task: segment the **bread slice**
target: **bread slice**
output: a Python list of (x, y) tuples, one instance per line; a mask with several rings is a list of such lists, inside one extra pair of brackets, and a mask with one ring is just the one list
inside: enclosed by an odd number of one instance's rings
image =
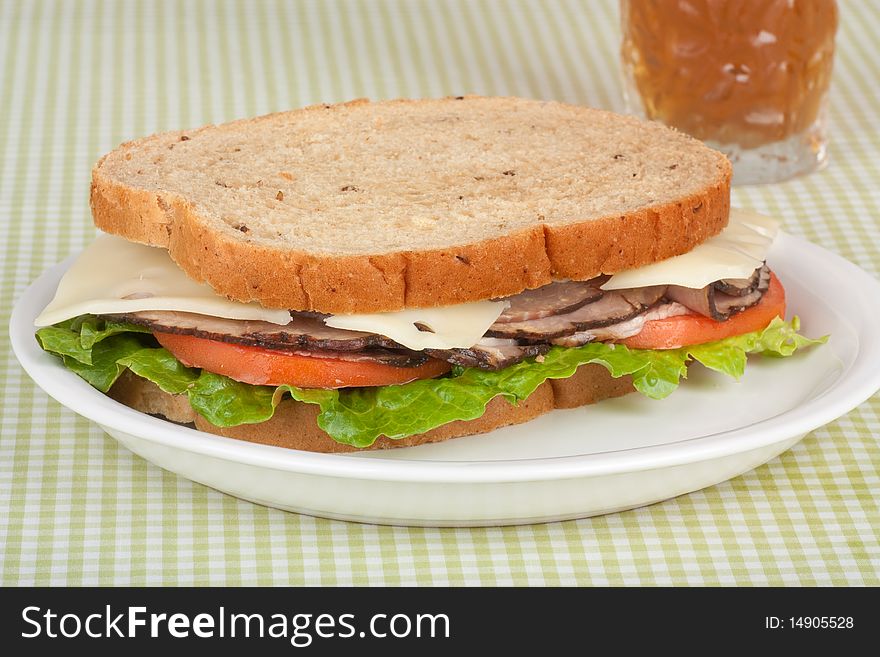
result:
[[(203, 431), (237, 439), (295, 449), (318, 452), (340, 452), (359, 451), (352, 447), (336, 442), (317, 426), (318, 406), (287, 399), (283, 400), (270, 420), (260, 423), (221, 428), (209, 423), (191, 408), (185, 396), (165, 393), (153, 383), (126, 370), (110, 390), (109, 395), (116, 400), (141, 412), (162, 416), (179, 423), (194, 423), (197, 428)], [(487, 432), (505, 426), (523, 423), (555, 409), (573, 408), (634, 392), (631, 377), (612, 378), (605, 368), (599, 365), (589, 364), (580, 367), (572, 377), (544, 382), (521, 404), (514, 406), (499, 396), (488, 404), (485, 415), (470, 421), (455, 421), (424, 433), (397, 440), (380, 437), (370, 449), (377, 449), (413, 446)]]
[(590, 108), (546, 101), (471, 96), (430, 100), (364, 101), (318, 106), (187, 131), (169, 132), (126, 143), (102, 158), (93, 169), (90, 204), (97, 227), (137, 242), (168, 248), (173, 259), (194, 279), (208, 282), (218, 293), (240, 302), (257, 301), (267, 307), (335, 313), (395, 311), (407, 307), (439, 306), (510, 295), (560, 279), (583, 279), (640, 266), (688, 251), (726, 226), (728, 216), (731, 167), (725, 156), (663, 125)]

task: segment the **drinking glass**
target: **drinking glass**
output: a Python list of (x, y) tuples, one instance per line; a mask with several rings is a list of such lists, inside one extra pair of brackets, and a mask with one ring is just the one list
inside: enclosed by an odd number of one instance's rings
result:
[(679, 129), (726, 153), (734, 165), (734, 184), (776, 182), (822, 168), (827, 162), (827, 94), (831, 78), (838, 16), (836, 0), (620, 0), (623, 37), (621, 54), (628, 110)]

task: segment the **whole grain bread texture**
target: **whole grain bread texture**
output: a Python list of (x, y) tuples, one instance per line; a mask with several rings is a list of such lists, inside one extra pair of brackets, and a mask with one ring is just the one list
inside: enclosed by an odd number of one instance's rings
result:
[(136, 242), (167, 248), (175, 262), (193, 279), (206, 282), (221, 295), (242, 302), (256, 301), (266, 307), (329, 313), (393, 312), (407, 307), (432, 307), (507, 296), (560, 279), (583, 279), (637, 267), (686, 252), (724, 228), (728, 220), (731, 168), (727, 158), (698, 141), (662, 125), (583, 106), (517, 98), (467, 97), (321, 105), (187, 131), (163, 133), (123, 144), (97, 162), (92, 174), (91, 205), (96, 227)]
[[(153, 383), (126, 370), (109, 391), (112, 398), (139, 411), (164, 417), (178, 423), (193, 423), (199, 430), (231, 438), (306, 451), (336, 453), (361, 450), (335, 441), (317, 426), (318, 406), (286, 399), (280, 403), (271, 419), (261, 423), (222, 428), (211, 424), (192, 409), (185, 395), (174, 395), (164, 392)], [(501, 427), (523, 423), (556, 409), (573, 408), (634, 392), (631, 377), (612, 378), (604, 367), (594, 364), (587, 364), (580, 367), (573, 376), (565, 379), (549, 380), (542, 384), (526, 399), (516, 406), (498, 396), (489, 403), (483, 416), (469, 421), (455, 421), (421, 434), (395, 440), (382, 436), (368, 449), (407, 447), (488, 432)]]

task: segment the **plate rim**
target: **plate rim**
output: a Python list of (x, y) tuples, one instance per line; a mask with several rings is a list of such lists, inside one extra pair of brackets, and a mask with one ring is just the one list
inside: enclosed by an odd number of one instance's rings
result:
[[(138, 412), (107, 397), (58, 363), (57, 359), (40, 349), (33, 337), (33, 319), (39, 311), (34, 300), (52, 294), (62, 274), (79, 254), (75, 253), (41, 273), (21, 294), (14, 304), (9, 325), (10, 341), (18, 361), (38, 387), (68, 409), (102, 426), (151, 442), (210, 457), (260, 467), (303, 474), (354, 479), (435, 483), (492, 483), (563, 479), (651, 470), (727, 456), (801, 436), (845, 414), (869, 398), (880, 386), (880, 308), (867, 303), (858, 305), (861, 315), (849, 318), (858, 341), (855, 358), (828, 388), (812, 399), (805, 411), (803, 404), (756, 423), (675, 442), (596, 453), (536, 458), (484, 461), (405, 460), (361, 457), (357, 455), (315, 453), (243, 441), (198, 431)], [(880, 281), (839, 255), (799, 237), (781, 231), (777, 243), (804, 252), (803, 256), (823, 259), (856, 283), (853, 289), (871, 292), (880, 299)]]

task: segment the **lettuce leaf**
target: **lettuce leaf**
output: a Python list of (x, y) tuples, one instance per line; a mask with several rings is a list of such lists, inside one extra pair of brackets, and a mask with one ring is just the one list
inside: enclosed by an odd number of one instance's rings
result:
[(786, 322), (778, 318), (761, 331), (694, 346), (670, 350), (633, 350), (621, 345), (594, 343), (574, 348), (554, 347), (546, 354), (494, 372), (456, 366), (446, 377), (416, 381), (401, 385), (335, 390), (298, 388), (293, 386), (256, 386), (235, 381), (224, 376), (184, 366), (140, 327), (87, 316), (36, 331), (42, 348), (61, 357), (65, 365), (105, 393), (126, 367), (171, 394), (186, 394), (193, 408), (210, 422), (222, 427), (261, 422), (271, 418), (284, 395), (319, 406), (318, 425), (336, 441), (361, 448), (370, 446), (381, 434), (395, 440), (424, 432), (453, 421), (480, 418), (490, 401), (499, 395), (514, 405), (522, 401), (546, 380), (571, 377), (581, 365), (592, 363), (604, 366), (614, 378), (631, 375), (635, 389), (650, 398), (661, 399), (672, 393), (687, 374), (688, 362), (696, 361), (717, 372), (738, 378), (744, 373), (748, 353), (783, 358), (802, 348), (825, 342), (827, 337), (814, 340), (798, 334), (799, 318)]
[(108, 337), (123, 333), (141, 333), (152, 334), (149, 328), (133, 324), (104, 320), (97, 317), (87, 315), (76, 319), (80, 321), (79, 326), (80, 342), (83, 349), (91, 349), (94, 345)]
[(276, 389), (268, 386), (259, 386), (242, 383), (224, 376), (201, 370), (199, 377), (188, 390), (189, 400), (194, 409), (214, 425), (222, 427), (263, 422), (273, 416), (275, 407), (281, 398), (281, 394), (276, 395)]

